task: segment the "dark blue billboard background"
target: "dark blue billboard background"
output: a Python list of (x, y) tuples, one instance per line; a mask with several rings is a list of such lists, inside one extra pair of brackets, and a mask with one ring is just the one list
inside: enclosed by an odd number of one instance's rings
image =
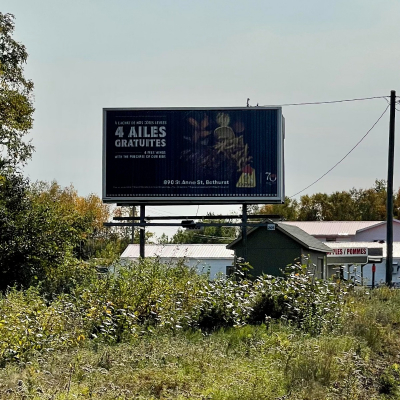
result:
[(280, 128), (281, 108), (263, 108), (226, 109), (104, 109), (104, 153), (103, 200), (108, 201), (162, 200), (167, 203), (182, 202), (186, 199), (213, 199), (213, 202), (250, 198), (261, 203), (280, 199), (283, 179), (282, 141)]

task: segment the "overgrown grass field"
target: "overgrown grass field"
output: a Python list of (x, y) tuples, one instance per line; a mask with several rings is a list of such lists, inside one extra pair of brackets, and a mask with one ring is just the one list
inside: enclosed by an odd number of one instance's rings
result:
[(400, 291), (383, 287), (371, 291), (352, 287), (340, 282), (317, 281), (301, 266), (292, 267), (285, 278), (261, 277), (253, 281), (240, 278), (209, 281), (207, 275), (199, 275), (182, 262), (174, 265), (162, 264), (156, 260), (145, 260), (120, 269), (118, 274), (101, 275), (89, 264), (70, 263), (48, 280), (26, 290), (9, 289), (0, 299), (0, 399), (316, 399), (398, 399), (400, 376)]

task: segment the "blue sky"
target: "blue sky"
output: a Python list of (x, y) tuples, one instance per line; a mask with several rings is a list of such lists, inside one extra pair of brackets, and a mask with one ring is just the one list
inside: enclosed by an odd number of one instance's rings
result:
[[(15, 38), (26, 46), (29, 56), (24, 74), (35, 82), (35, 124), (30, 136), (37, 150), (24, 172), (33, 180), (56, 180), (64, 187), (72, 183), (82, 196), (92, 192), (101, 195), (102, 107), (245, 106), (248, 97), (251, 105), (271, 105), (389, 95), (391, 90), (400, 90), (400, 4), (397, 0), (273, 1), (169, 0), (128, 1), (72, 0), (67, 2), (56, 0), (2, 0), (0, 11), (15, 14)], [(312, 183), (346, 154), (370, 128), (386, 107), (386, 101), (378, 100), (327, 105), (285, 107), (286, 129), (285, 157), (286, 171), (286, 194), (290, 196)], [(345, 161), (323, 179), (302, 194), (371, 187), (376, 179), (387, 179), (388, 112), (376, 127)], [(149, 207), (149, 212), (167, 215), (198, 212), (196, 206), (177, 210), (173, 207)], [(400, 175), (399, 140), (397, 140), (395, 159), (395, 188), (400, 187)], [(199, 215), (209, 210), (226, 213), (238, 209), (234, 205), (219, 208), (200, 206)]]

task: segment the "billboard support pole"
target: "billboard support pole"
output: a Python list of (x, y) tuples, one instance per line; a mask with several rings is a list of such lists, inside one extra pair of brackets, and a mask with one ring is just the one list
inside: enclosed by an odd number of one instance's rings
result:
[(242, 231), (243, 249), (243, 253), (245, 261), (246, 263), (247, 261), (247, 204), (243, 204), (242, 207)]
[[(142, 225), (140, 228), (140, 256), (141, 258), (145, 258), (145, 227)], [(145, 205), (140, 205), (140, 223), (143, 224), (145, 223)]]
[[(135, 231), (135, 227), (132, 223), (132, 244), (134, 244), (134, 237)], [(133, 206), (132, 209), (132, 215), (133, 217), (137, 216), (135, 214), (135, 206)]]
[(387, 191), (387, 208), (386, 212), (387, 220), (387, 245), (386, 268), (386, 286), (392, 286), (393, 258), (393, 182), (394, 160), (395, 127), (395, 114), (396, 92), (392, 90), (390, 98), (390, 113), (389, 136), (388, 168)]

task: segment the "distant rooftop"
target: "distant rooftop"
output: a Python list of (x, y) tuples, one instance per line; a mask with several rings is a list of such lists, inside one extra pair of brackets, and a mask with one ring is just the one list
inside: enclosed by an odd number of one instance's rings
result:
[[(355, 236), (358, 231), (370, 228), (377, 225), (384, 224), (386, 221), (284, 221), (284, 224), (295, 226), (300, 228), (309, 234), (313, 236)], [(400, 222), (400, 221), (394, 219), (394, 222)]]
[[(232, 250), (226, 249), (226, 244), (169, 244), (161, 245), (147, 244), (145, 247), (145, 256), (148, 257), (173, 258), (180, 258), (209, 259), (234, 259), (234, 251)], [(140, 258), (140, 246), (137, 244), (129, 244), (121, 256), (121, 258)]]

